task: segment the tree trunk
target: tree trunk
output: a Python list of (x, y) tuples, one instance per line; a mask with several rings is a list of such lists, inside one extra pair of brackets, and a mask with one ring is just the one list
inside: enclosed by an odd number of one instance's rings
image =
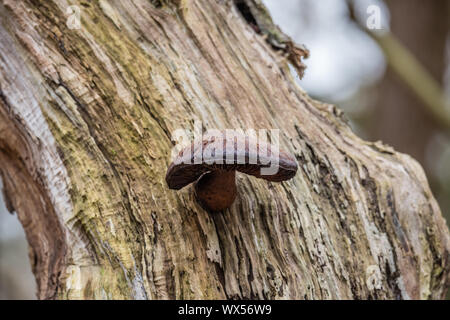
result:
[[(311, 100), (294, 82), (288, 66), (290, 61), (301, 71), (299, 56), (305, 53), (286, 39), (279, 43), (280, 36), (256, 0), (227, 1), (223, 0), (171, 1), (155, 0), (79, 2), (81, 13), (81, 29), (68, 29), (65, 1), (0, 0), (0, 170), (9, 209), (16, 211), (25, 229), (30, 246), (30, 258), (37, 281), (39, 298), (172, 299), (259, 298), (263, 299), (442, 298), (449, 283), (449, 232), (421, 168), (414, 160), (382, 144), (362, 141), (352, 133), (336, 107)], [(179, 191), (169, 190), (164, 179), (174, 144), (172, 133), (179, 128), (192, 129), (195, 120), (200, 120), (205, 128), (281, 128), (280, 147), (295, 155), (300, 169), (294, 179), (281, 183), (274, 183), (237, 174), (238, 196), (231, 208), (216, 214), (208, 213), (196, 202), (192, 185)]]

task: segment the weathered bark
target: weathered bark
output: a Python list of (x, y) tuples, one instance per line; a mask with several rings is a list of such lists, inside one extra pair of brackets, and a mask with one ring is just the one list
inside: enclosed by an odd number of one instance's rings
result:
[[(263, 37), (247, 11), (245, 20), (233, 2), (205, 0), (191, 1), (82, 1), (82, 29), (70, 31), (65, 24), (66, 1), (2, 1), (0, 8), (0, 168), (10, 209), (16, 211), (25, 229), (30, 245), (39, 298), (306, 298), (442, 298), (449, 281), (449, 232), (421, 168), (413, 159), (379, 143), (365, 142), (356, 137), (342, 120), (338, 108), (311, 100), (294, 82), (287, 66), (297, 56), (280, 54), (270, 36)], [(174, 142), (170, 134), (177, 128), (191, 129), (194, 120), (201, 120), (205, 128), (281, 128), (281, 148), (296, 154), (300, 170), (292, 181), (275, 184), (237, 174), (238, 196), (232, 207), (219, 214), (208, 214), (195, 200), (192, 187), (177, 191), (168, 190), (164, 180)]]

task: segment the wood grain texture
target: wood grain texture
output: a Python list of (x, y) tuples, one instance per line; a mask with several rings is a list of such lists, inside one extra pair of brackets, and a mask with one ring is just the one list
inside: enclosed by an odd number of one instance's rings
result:
[[(243, 18), (232, 1), (208, 0), (186, 1), (70, 1), (0, 0), (0, 171), (8, 198), (23, 224), (31, 247), (33, 268), (38, 281), (40, 298), (191, 299), (212, 298), (309, 299), (376, 299), (443, 298), (449, 283), (449, 232), (422, 169), (415, 160), (380, 143), (365, 142), (354, 135), (340, 117), (341, 112), (335, 107), (312, 100), (295, 83), (289, 70), (287, 58), (275, 50)], [(191, 129), (195, 120), (201, 120), (205, 128), (281, 129), (281, 148), (296, 156), (299, 167), (296, 177), (286, 182), (274, 183), (237, 173), (238, 197), (230, 209), (221, 214), (209, 215), (195, 200), (192, 186), (176, 192), (167, 188), (165, 176), (174, 142), (170, 134), (179, 128)], [(81, 7), (81, 30), (69, 30), (66, 24), (66, 9), (71, 3)]]

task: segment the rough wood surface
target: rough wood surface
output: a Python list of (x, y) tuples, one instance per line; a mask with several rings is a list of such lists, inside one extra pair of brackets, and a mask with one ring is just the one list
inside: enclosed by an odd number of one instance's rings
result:
[[(241, 14), (234, 2), (217, 0), (175, 1), (35, 1), (0, 0), (0, 169), (10, 210), (16, 211), (26, 231), (40, 298), (123, 298), (127, 299), (214, 298), (320, 299), (383, 298), (395, 299), (444, 297), (449, 281), (449, 232), (421, 168), (414, 160), (382, 144), (362, 141), (350, 131), (337, 108), (310, 99), (294, 82), (288, 67), (293, 55), (278, 52)], [(200, 120), (206, 128), (281, 128), (281, 148), (295, 155), (300, 168), (294, 179), (278, 184), (237, 174), (238, 196), (231, 208), (220, 214), (209, 214), (194, 200), (192, 187), (177, 191), (167, 189), (165, 175), (174, 143), (170, 135), (177, 128), (192, 129), (194, 120)], [(66, 24), (66, 9), (71, 3), (81, 7), (81, 30), (70, 30)]]

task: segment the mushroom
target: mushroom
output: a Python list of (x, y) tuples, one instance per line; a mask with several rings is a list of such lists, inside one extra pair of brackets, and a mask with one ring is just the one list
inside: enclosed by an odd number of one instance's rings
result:
[[(236, 198), (237, 191), (235, 179), (236, 171), (244, 173), (273, 182), (280, 182), (293, 178), (297, 171), (297, 164), (293, 156), (283, 151), (273, 153), (274, 145), (258, 143), (251, 144), (249, 137), (245, 137), (245, 142), (240, 151), (237, 140), (227, 137), (212, 137), (201, 142), (193, 143), (182, 150), (168, 168), (166, 176), (166, 181), (170, 189), (178, 190), (194, 182), (194, 187), (196, 198), (205, 209), (215, 212), (229, 208)], [(278, 166), (272, 174), (264, 174), (264, 168), (268, 169), (273, 164)], [(223, 147), (219, 149), (221, 142)]]

